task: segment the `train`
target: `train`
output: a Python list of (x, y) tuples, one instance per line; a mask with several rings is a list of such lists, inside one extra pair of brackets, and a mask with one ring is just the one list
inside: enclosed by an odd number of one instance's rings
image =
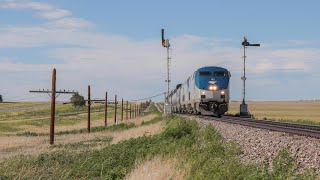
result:
[(230, 92), (230, 83), (231, 73), (225, 68), (214, 66), (207, 66), (198, 69), (183, 83), (178, 85), (166, 96), (167, 100), (171, 103), (171, 111), (174, 113), (189, 113), (207, 115), (220, 117), (225, 114), (228, 110), (229, 106)]

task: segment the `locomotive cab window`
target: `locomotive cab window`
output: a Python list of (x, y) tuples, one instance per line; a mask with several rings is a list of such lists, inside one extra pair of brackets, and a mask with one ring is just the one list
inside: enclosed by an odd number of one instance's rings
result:
[(219, 76), (217, 77), (226, 76), (226, 73), (223, 71), (215, 71), (214, 74), (214, 76)]
[(200, 76), (211, 76), (212, 75), (210, 71), (203, 71), (198, 73), (200, 73)]

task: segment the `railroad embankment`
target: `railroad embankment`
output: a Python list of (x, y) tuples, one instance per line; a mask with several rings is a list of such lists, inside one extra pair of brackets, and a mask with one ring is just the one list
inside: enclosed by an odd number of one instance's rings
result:
[[(212, 125), (223, 137), (226, 142), (235, 142), (241, 147), (241, 161), (245, 163), (253, 163), (262, 166), (266, 166), (272, 171), (275, 165), (274, 161), (280, 153), (286, 151), (294, 163), (292, 170), (297, 170), (298, 172), (313, 171), (320, 175), (320, 139), (297, 135), (281, 132), (273, 131), (234, 124), (223, 122), (210, 120), (199, 117), (200, 118), (193, 118), (191, 119), (195, 119), (203, 126)], [(191, 118), (186, 116), (185, 116), (187, 118)]]

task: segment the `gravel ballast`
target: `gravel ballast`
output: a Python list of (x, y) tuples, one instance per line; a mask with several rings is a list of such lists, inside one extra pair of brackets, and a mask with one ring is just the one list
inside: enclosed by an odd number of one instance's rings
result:
[(281, 149), (287, 148), (291, 156), (295, 158), (299, 171), (304, 171), (310, 169), (315, 169), (317, 174), (320, 174), (320, 139), (290, 134), (288, 133), (272, 131), (240, 125), (234, 124), (211, 120), (208, 120), (196, 117), (185, 116), (183, 117), (189, 118), (197, 120), (201, 125), (205, 125), (212, 124), (217, 130), (224, 138), (227, 142), (231, 141), (235, 142), (240, 145), (243, 153), (241, 155), (241, 161), (245, 163), (268, 164), (270, 169), (272, 170), (272, 161)]

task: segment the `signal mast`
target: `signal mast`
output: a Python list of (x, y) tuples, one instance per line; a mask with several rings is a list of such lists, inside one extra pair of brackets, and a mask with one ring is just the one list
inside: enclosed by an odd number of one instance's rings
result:
[(244, 52), (243, 50), (243, 77), (241, 77), (241, 79), (243, 82), (242, 97), (243, 95), (242, 104), (240, 104), (240, 116), (245, 117), (251, 116), (248, 110), (248, 105), (246, 103), (245, 98), (246, 90), (245, 92), (246, 83), (245, 85), (246, 79), (246, 70), (245, 66), (246, 58), (246, 47), (251, 46), (261, 47), (260, 46), (260, 44), (250, 44), (247, 40), (245, 36), (242, 43), (243, 48)]
[(165, 101), (164, 114), (171, 114), (171, 106), (169, 98), (170, 90), (170, 81), (171, 83), (170, 76), (170, 46), (169, 39), (165, 39), (164, 36), (164, 29), (161, 29), (162, 39), (162, 46), (166, 48), (167, 50), (167, 79), (165, 81), (167, 84), (167, 91)]

